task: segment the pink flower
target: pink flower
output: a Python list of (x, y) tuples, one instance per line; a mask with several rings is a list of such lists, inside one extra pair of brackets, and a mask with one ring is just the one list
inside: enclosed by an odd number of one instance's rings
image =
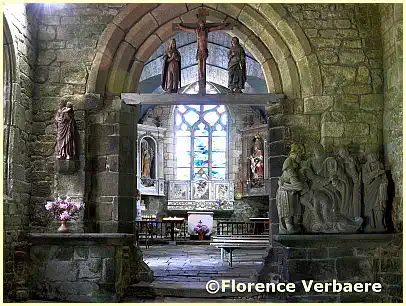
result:
[(68, 204), (64, 202), (63, 202), (58, 206), (62, 209), (67, 209), (68, 208)]
[(70, 216), (68, 212), (66, 211), (64, 211), (59, 217), (61, 221), (66, 221), (70, 219)]
[(45, 206), (46, 210), (48, 210), (52, 209), (53, 205), (53, 203), (51, 202), (47, 202), (47, 204)]
[(78, 210), (82, 207), (82, 204), (79, 202), (77, 202), (73, 204), (74, 208)]

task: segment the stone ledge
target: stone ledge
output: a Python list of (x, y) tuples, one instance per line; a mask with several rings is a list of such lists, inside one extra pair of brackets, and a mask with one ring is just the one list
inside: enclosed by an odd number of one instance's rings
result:
[(55, 244), (59, 245), (63, 243), (64, 244), (90, 244), (127, 245), (133, 242), (134, 236), (133, 234), (117, 233), (29, 233), (28, 237), (32, 244)]
[(335, 234), (313, 235), (272, 235), (272, 241), (275, 241), (285, 246), (314, 246), (314, 244), (332, 245), (336, 246), (338, 242), (343, 243), (357, 243), (361, 246), (363, 242), (370, 243), (388, 243), (393, 240), (402, 239), (402, 233), (384, 233), (382, 234)]
[(222, 94), (216, 95), (208, 94), (204, 95), (194, 94), (148, 94), (126, 93), (122, 93), (121, 97), (127, 105), (133, 105), (143, 104), (148, 105), (179, 105), (184, 104), (186, 105), (192, 103), (197, 105), (206, 104), (254, 105), (269, 105), (281, 102), (286, 96), (283, 94), (231, 94)]

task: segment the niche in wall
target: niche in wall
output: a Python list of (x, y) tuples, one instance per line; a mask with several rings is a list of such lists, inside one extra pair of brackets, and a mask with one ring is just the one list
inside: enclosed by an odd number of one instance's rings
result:
[(139, 124), (137, 125), (138, 131), (138, 139), (137, 162), (138, 173), (137, 178), (137, 187), (141, 194), (148, 195), (154, 195), (165, 196), (165, 184), (163, 176), (163, 141), (166, 129), (158, 127)]

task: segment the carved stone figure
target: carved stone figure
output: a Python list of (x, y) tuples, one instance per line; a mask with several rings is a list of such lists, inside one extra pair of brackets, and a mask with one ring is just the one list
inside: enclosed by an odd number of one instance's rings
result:
[(300, 148), (294, 144), (291, 148), (288, 158), (283, 162), (283, 172), (278, 183), (279, 186), (276, 194), (276, 198), (279, 220), (279, 234), (293, 234), (301, 231), (300, 225), (302, 212), (299, 196), (299, 192), (307, 188), (307, 184), (299, 179), (299, 172), (301, 153)]
[(143, 140), (141, 144), (142, 167), (141, 172), (143, 178), (151, 178), (151, 167), (154, 155), (154, 150), (149, 145), (147, 141)]
[(231, 92), (241, 93), (244, 88), (247, 77), (246, 72), (246, 57), (244, 49), (241, 46), (237, 37), (232, 37), (232, 46), (228, 53), (228, 60), (229, 58), (228, 66), (229, 78), (228, 82), (228, 86)]
[(347, 148), (341, 146), (338, 150), (339, 172), (340, 170), (339, 178), (341, 179), (343, 188), (342, 188), (341, 192), (343, 196), (342, 198), (341, 213), (346, 216), (350, 218), (355, 218), (361, 216), (361, 181), (360, 174), (358, 170), (358, 166), (355, 160), (349, 153)]
[(176, 43), (175, 39), (172, 39), (168, 47), (165, 51), (163, 58), (161, 85), (164, 91), (168, 93), (177, 93), (179, 88), (181, 85), (181, 56), (179, 52), (176, 47)]
[(221, 24), (214, 24), (216, 25), (206, 23), (206, 18), (208, 15), (207, 11), (201, 9), (196, 17), (198, 18), (198, 27), (192, 25), (174, 24), (174, 30), (182, 30), (188, 32), (192, 32), (196, 34), (198, 47), (196, 56), (198, 64), (199, 78), (199, 94), (205, 94), (206, 84), (206, 61), (208, 57), (208, 33), (211, 32), (220, 30), (231, 29), (230, 25), (229, 23)]
[(77, 154), (76, 152), (77, 148), (76, 141), (76, 123), (74, 118), (74, 114), (73, 105), (71, 102), (61, 102), (55, 118), (57, 128), (56, 147), (56, 158), (63, 160), (73, 160), (77, 158)]
[(349, 233), (354, 232), (359, 229), (362, 223), (362, 218), (348, 218), (341, 213), (341, 207), (345, 196), (343, 192), (345, 179), (342, 177), (343, 173), (335, 158), (331, 157), (326, 157), (324, 149), (321, 145), (316, 145), (314, 149), (314, 156), (304, 166), (303, 172), (310, 181), (310, 192), (303, 200), (308, 208), (310, 208), (311, 212), (310, 224), (307, 225), (308, 230), (312, 232), (335, 233)]
[(256, 136), (254, 145), (253, 152), (249, 157), (250, 161), (251, 177), (254, 182), (264, 178), (264, 158), (262, 148), (262, 144), (260, 136)]
[(367, 161), (362, 168), (362, 177), (364, 185), (364, 196), (366, 224), (364, 231), (369, 232), (384, 232), (387, 228), (385, 220), (385, 213), (387, 202), (387, 190), (388, 182), (385, 171), (381, 162), (379, 161), (376, 153), (369, 153), (367, 156)]

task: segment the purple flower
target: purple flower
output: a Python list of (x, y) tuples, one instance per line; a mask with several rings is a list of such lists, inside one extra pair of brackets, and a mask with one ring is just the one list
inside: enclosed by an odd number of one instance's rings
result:
[(59, 219), (62, 221), (66, 221), (70, 219), (70, 216), (68, 212), (66, 211), (64, 211), (61, 215), (60, 213)]
[(84, 203), (78, 202), (73, 202), (69, 196), (65, 199), (61, 199), (60, 197), (53, 202), (48, 202), (45, 206), (46, 210), (51, 211), (56, 219), (64, 221), (69, 220), (81, 209), (84, 208)]
[(209, 232), (209, 228), (205, 225), (200, 222), (199, 222), (195, 228), (194, 229), (195, 232), (198, 233), (205, 233)]
[(67, 209), (69, 205), (68, 204), (68, 203), (63, 202), (58, 206), (62, 209)]

